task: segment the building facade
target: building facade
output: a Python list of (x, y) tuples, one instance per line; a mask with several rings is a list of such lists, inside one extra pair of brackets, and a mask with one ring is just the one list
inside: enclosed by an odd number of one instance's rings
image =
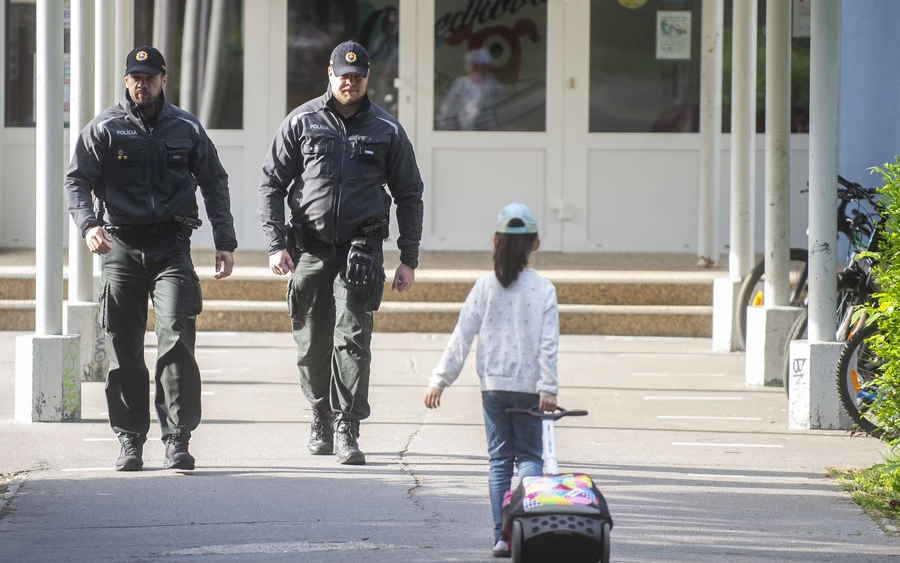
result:
[[(399, 117), (413, 142), (425, 184), (425, 226), (422, 248), (433, 250), (488, 250), (496, 210), (513, 199), (530, 205), (541, 223), (542, 249), (569, 252), (696, 252), (698, 242), (700, 143), (699, 125), (701, 0), (142, 0), (134, 2), (134, 44), (154, 44), (166, 55), (169, 68), (168, 99), (201, 117), (229, 173), (237, 233), (241, 249), (265, 249), (257, 215), (257, 189), (262, 160), (278, 124), (292, 108), (325, 91), (328, 59), (332, 46), (351, 37), (365, 44), (372, 58), (370, 98)], [(0, 248), (35, 246), (34, 0), (5, 0), (0, 19), (0, 54), (4, 84), (0, 102)], [(792, 58), (791, 246), (806, 246), (808, 157), (809, 57), (809, 0), (788, 0), (794, 3)], [(729, 129), (731, 0), (724, 2), (723, 129), (718, 221), (722, 252), (727, 252), (729, 195)], [(755, 242), (761, 251), (763, 238), (765, 1), (759, 2)], [(211, 233), (205, 227), (195, 234), (195, 248), (212, 247)], [(118, 71), (115, 95), (125, 90)]]

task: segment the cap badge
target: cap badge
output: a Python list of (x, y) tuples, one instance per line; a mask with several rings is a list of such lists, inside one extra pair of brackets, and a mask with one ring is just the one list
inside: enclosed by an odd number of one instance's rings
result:
[(141, 61), (145, 61), (148, 57), (148, 55), (146, 51), (139, 51), (135, 56), (136, 60)]
[(357, 56), (354, 52), (350, 51), (345, 55), (345, 59), (347, 63), (352, 63), (356, 62), (357, 58)]

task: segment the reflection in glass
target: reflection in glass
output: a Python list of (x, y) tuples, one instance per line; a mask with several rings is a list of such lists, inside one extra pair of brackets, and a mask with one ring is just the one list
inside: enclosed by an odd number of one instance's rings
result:
[(617, 2), (592, 2), (590, 21), (590, 89), (589, 132), (699, 132), (700, 49), (701, 33), (701, 0), (650, 0), (638, 7), (628, 8)]
[(546, 111), (546, 70), (547, 0), (525, 0), (517, 2), (495, 2), (490, 10), (474, 10), (476, 4), (467, 0), (435, 0), (435, 18), (434, 93), (435, 97), (434, 130), (469, 131), (544, 131)]
[(370, 99), (393, 115), (397, 116), (397, 90), (393, 82), (398, 77), (399, 21), (398, 0), (288, 0), (287, 112), (308, 101), (325, 93), (328, 84), (327, 71), (330, 55), (335, 46), (347, 40), (355, 40), (364, 46), (370, 55), (370, 74), (367, 92)]
[[(793, 36), (791, 42), (791, 133), (809, 133), (809, 84), (810, 62), (810, 37)], [(733, 30), (733, 0), (726, 0), (724, 4), (723, 78), (723, 132), (731, 132), (731, 89)], [(758, 2), (757, 45), (756, 129), (758, 133), (765, 133), (765, 42), (766, 2)]]
[(167, 61), (168, 75), (165, 94), (168, 101), (196, 115), (206, 129), (243, 129), (243, 0), (142, 0), (134, 3), (134, 43), (152, 45), (159, 49)]
[[(4, 32), (6, 46), (5, 77), (6, 81), (5, 104), (5, 126), (10, 127), (35, 127), (36, 73), (36, 1), (6, 0), (6, 28)], [(64, 126), (68, 126), (69, 121), (70, 39), (71, 20), (70, 15), (70, 0), (63, 0), (61, 8), (64, 12)]]

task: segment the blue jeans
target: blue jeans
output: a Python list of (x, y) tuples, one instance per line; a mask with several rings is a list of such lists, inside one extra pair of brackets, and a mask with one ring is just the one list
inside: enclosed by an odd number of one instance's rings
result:
[(540, 395), (505, 391), (483, 391), (482, 395), (484, 416), (490, 462), (489, 487), (494, 527), (495, 542), (501, 538), (501, 523), (502, 505), (504, 494), (510, 488), (514, 465), (518, 468), (518, 477), (542, 475), (542, 426), (540, 420), (525, 415), (507, 416), (504, 411), (509, 408), (529, 409), (538, 405)]

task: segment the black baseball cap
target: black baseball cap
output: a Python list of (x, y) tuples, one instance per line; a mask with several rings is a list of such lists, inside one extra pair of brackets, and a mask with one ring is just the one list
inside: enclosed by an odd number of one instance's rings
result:
[(340, 76), (350, 73), (355, 73), (367, 78), (369, 70), (369, 56), (365, 48), (359, 43), (352, 41), (348, 41), (338, 45), (333, 51), (330, 58), (330, 64), (333, 70), (334, 76)]
[(160, 51), (153, 47), (147, 45), (136, 47), (127, 55), (126, 62), (125, 75), (137, 72), (143, 72), (151, 75), (166, 74), (166, 63), (164, 58)]

